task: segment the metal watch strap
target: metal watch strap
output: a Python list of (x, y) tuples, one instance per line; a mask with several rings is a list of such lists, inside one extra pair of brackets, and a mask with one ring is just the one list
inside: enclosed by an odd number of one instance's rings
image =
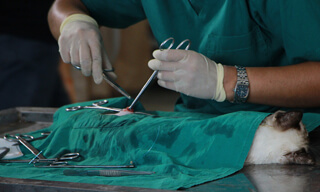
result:
[(246, 102), (249, 95), (249, 82), (247, 74), (245, 67), (239, 66), (235, 66), (237, 70), (237, 81), (236, 85), (234, 89), (234, 99), (233, 103), (244, 103)]

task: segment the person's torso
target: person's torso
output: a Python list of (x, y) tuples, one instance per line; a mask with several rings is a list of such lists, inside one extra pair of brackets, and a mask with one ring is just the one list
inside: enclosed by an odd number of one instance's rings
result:
[[(250, 6), (247, 1), (238, 0), (212, 1), (191, 0), (181, 1), (159, 1), (150, 1), (144, 0), (142, 3), (153, 33), (159, 44), (169, 37), (174, 37), (177, 45), (185, 39), (191, 39), (191, 45), (190, 49), (199, 52), (218, 63), (231, 66), (237, 65), (249, 67), (289, 65), (290, 63), (285, 59), (285, 55), (281, 43), (281, 39), (271, 38), (277, 31), (266, 31), (252, 16), (252, 11)], [(211, 100), (204, 100), (182, 95), (177, 104), (176, 110), (181, 111), (190, 111), (222, 114), (240, 110), (269, 111), (274, 111), (280, 108), (261, 105), (251, 104), (234, 104), (227, 101), (219, 103)]]

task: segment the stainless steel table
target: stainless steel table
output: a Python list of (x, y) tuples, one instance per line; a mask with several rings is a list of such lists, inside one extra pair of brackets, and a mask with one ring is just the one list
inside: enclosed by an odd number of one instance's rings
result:
[[(226, 178), (196, 186), (185, 190), (186, 191), (197, 191), (201, 192), (216, 191), (288, 191), (292, 192), (311, 191), (320, 191), (320, 164), (313, 166), (291, 165), (258, 165), (246, 166), (239, 172)], [(21, 191), (28, 192), (32, 191), (69, 192), (79, 191), (84, 192), (91, 191), (95, 192), (102, 191), (123, 192), (124, 191), (128, 192), (132, 191), (141, 192), (164, 192), (169, 190), (161, 190), (140, 188), (104, 185), (77, 183), (37, 180), (0, 177), (0, 192), (6, 192)], [(41, 129), (51, 125), (53, 120), (53, 114), (58, 109), (52, 108), (19, 107), (0, 111), (0, 137), (7, 133), (13, 134), (18, 133), (25, 133)]]

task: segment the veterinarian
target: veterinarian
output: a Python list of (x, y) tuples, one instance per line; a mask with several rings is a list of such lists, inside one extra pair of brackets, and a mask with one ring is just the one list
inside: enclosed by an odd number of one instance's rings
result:
[(146, 1), (130, 0), (56, 0), (49, 13), (49, 21), (52, 33), (59, 41), (60, 53), (64, 61), (76, 65), (81, 65), (84, 75), (92, 75), (96, 83), (100, 83), (102, 79), (102, 67), (111, 68), (110, 64), (106, 64), (107, 57), (99, 30), (99, 25), (117, 28), (124, 28), (147, 18), (152, 31), (159, 44), (169, 37), (174, 37), (177, 43), (189, 38), (192, 42), (190, 50), (157, 50), (153, 53), (154, 59), (147, 63), (151, 69), (158, 70), (158, 84), (163, 87), (180, 92), (181, 96), (176, 105), (175, 110), (180, 111), (199, 112), (221, 114), (243, 110), (272, 112), (280, 109), (297, 108), (312, 112), (320, 112), (320, 14), (319, 10), (320, 1), (316, 0), (303, 1), (299, 0), (251, 0), (247, 1), (239, 0), (226, 0), (222, 1), (212, 0), (182, 0), (178, 1), (166, 0), (150, 0)]

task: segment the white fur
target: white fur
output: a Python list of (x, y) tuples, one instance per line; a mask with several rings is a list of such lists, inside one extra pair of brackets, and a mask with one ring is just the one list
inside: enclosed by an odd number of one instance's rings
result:
[(289, 153), (297, 151), (303, 148), (307, 148), (308, 143), (306, 138), (308, 133), (307, 132), (304, 125), (300, 121), (300, 130), (293, 128), (283, 131), (280, 130), (273, 125), (273, 117), (270, 117), (267, 121), (261, 124), (257, 130), (250, 150), (245, 163), (248, 164), (261, 164), (278, 163), (283, 164), (288, 163), (287, 157), (283, 156)]

